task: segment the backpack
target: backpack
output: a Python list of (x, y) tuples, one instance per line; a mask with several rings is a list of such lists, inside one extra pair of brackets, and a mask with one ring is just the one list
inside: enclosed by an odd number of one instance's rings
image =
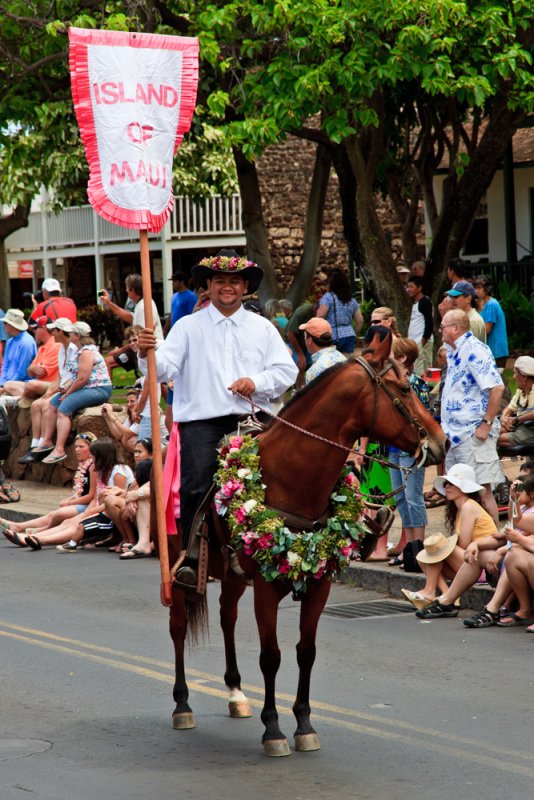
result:
[(423, 572), (416, 558), (417, 554), (423, 549), (424, 549), (423, 542), (419, 540), (415, 540), (407, 543), (402, 552), (403, 568), (406, 572), (419, 573)]

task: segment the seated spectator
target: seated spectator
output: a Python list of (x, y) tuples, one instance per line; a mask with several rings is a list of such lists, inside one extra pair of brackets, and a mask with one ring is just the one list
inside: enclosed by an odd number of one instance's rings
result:
[(88, 432), (77, 434), (74, 445), (78, 466), (73, 479), (73, 492), (71, 496), (61, 501), (58, 509), (47, 514), (18, 523), (11, 521), (0, 519), (0, 528), (6, 537), (15, 544), (24, 545), (16, 539), (21, 535), (23, 541), (33, 548), (34, 541), (26, 541), (23, 537), (41, 533), (60, 524), (66, 520), (83, 513), (95, 497), (96, 485), (95, 475), (93, 467), (93, 457), (90, 452), (90, 446), (96, 439), (95, 434)]
[(41, 287), (43, 295), (43, 300), (37, 304), (32, 312), (28, 321), (30, 329), (33, 330), (37, 327), (38, 320), (42, 317), (47, 317), (51, 320), (59, 319), (61, 317), (65, 317), (72, 322), (76, 322), (76, 317), (77, 313), (76, 304), (70, 297), (64, 297), (61, 293), (61, 286), (58, 280), (54, 278), (45, 278)]
[(139, 374), (137, 364), (137, 354), (139, 350), (138, 341), (138, 334), (142, 329), (139, 325), (128, 327), (125, 331), (125, 340), (129, 343), (122, 347), (113, 349), (104, 359), (111, 377), (115, 368), (120, 367), (127, 372), (134, 371), (136, 376)]
[[(102, 404), (111, 398), (112, 386), (103, 358), (90, 336), (91, 328), (87, 323), (78, 322), (73, 324), (67, 332), (71, 341), (76, 347), (77, 368), (75, 377), (71, 384), (51, 398), (43, 442), (33, 450), (34, 454), (50, 453), (42, 462), (50, 465), (56, 464), (66, 459), (65, 445), (71, 429), (72, 416), (81, 409)], [(55, 447), (53, 443), (54, 428), (58, 428)]]
[[(438, 588), (443, 598), (448, 590), (446, 579), (453, 579), (464, 562), (466, 550), (471, 543), (493, 536), (492, 550), (496, 550), (500, 543), (497, 537), (497, 528), (492, 518), (480, 504), (480, 494), (483, 490), (482, 486), (476, 482), (475, 472), (468, 464), (457, 463), (443, 476), (435, 477), (434, 482), (435, 489), (447, 498), (446, 523), (451, 538), (447, 538), (441, 533), (427, 537), (424, 541), (424, 549), (417, 555), (417, 559), (425, 575), (426, 581), (422, 591), (414, 592), (403, 589), (403, 595), (419, 609), (418, 616), (425, 619), (457, 616), (458, 611), (452, 602), (446, 604), (435, 598)], [(480, 569), (486, 568), (491, 551), (484, 550), (479, 553)]]
[(311, 356), (312, 364), (306, 373), (306, 383), (310, 382), (328, 368), (337, 364), (346, 362), (346, 357), (337, 350), (333, 340), (331, 327), (328, 321), (314, 316), (313, 318), (299, 327), (304, 333), (306, 347)]
[(154, 546), (150, 538), (150, 507), (151, 491), (150, 478), (152, 466), (152, 459), (144, 459), (138, 463), (135, 472), (138, 488), (129, 490), (125, 495), (126, 508), (131, 509), (130, 513), (135, 515), (135, 519), (138, 535), (138, 539), (134, 546), (121, 554), (119, 558), (124, 561), (142, 558), (153, 555)]
[[(497, 441), (498, 446), (534, 446), (534, 358), (527, 356), (520, 356), (514, 363), (514, 376), (517, 386), (517, 390), (510, 402), (503, 411), (500, 418), (501, 432)], [(528, 421), (531, 425), (525, 425)]]
[(114, 524), (105, 513), (104, 501), (108, 493), (120, 492), (131, 485), (134, 478), (130, 467), (120, 462), (116, 444), (109, 436), (94, 441), (90, 446), (90, 452), (94, 460), (95, 483), (96, 489), (94, 498), (83, 512), (53, 528), (32, 535), (31, 540), (27, 542), (26, 539), (13, 542), (23, 547), (28, 545), (37, 551), (46, 545), (55, 545), (59, 552), (75, 552), (79, 543), (84, 541), (95, 546), (107, 546), (113, 537)]
[(9, 380), (4, 385), (4, 391), (8, 396), (23, 397), (32, 400), (45, 394), (51, 386), (59, 377), (59, 370), (58, 361), (61, 344), (55, 341), (54, 337), (46, 325), (51, 321), (44, 316), (39, 318), (35, 333), (35, 341), (39, 347), (36, 355), (28, 367), (27, 374), (29, 379), (25, 381)]
[(102, 415), (106, 422), (110, 434), (116, 441), (121, 443), (127, 449), (132, 451), (133, 446), (131, 440), (136, 441), (139, 429), (140, 416), (137, 410), (137, 405), (140, 392), (138, 388), (129, 389), (126, 395), (126, 417), (121, 421), (114, 409), (112, 404), (104, 403), (101, 410)]
[(32, 428), (32, 436), (29, 449), (22, 457), (18, 459), (18, 463), (27, 464), (38, 462), (48, 451), (36, 455), (35, 449), (42, 445), (44, 440), (43, 433), (46, 428), (46, 419), (50, 406), (50, 399), (60, 390), (67, 387), (75, 378), (77, 366), (76, 361), (77, 348), (70, 341), (68, 333), (72, 323), (66, 318), (61, 318), (47, 324), (47, 328), (51, 333), (56, 343), (60, 345), (58, 356), (58, 377), (41, 397), (33, 401), (31, 406)]
[[(526, 625), (534, 615), (530, 592), (534, 582), (532, 578), (534, 547), (534, 475), (531, 473), (513, 482), (510, 488), (510, 505), (509, 514), (510, 524), (503, 529), (502, 536), (506, 538), (505, 542), (496, 552), (496, 564), (502, 563), (502, 570), (493, 596), (485, 608), (477, 614), (464, 620), (464, 625), (469, 628), (483, 628), (495, 625), (502, 627), (513, 627)], [(478, 554), (474, 549), (466, 558), (466, 570), (472, 569), (471, 564), (477, 562)], [(511, 600), (517, 598), (518, 607), (516, 611), (511, 611)], [(527, 632), (534, 632), (534, 626), (530, 626)], [(454, 582), (449, 591), (453, 590)]]
[[(127, 491), (117, 494), (109, 495), (105, 501), (106, 514), (113, 520), (121, 536), (121, 540), (116, 546), (108, 548), (113, 552), (122, 553), (131, 550), (137, 541), (136, 551), (145, 555), (149, 555), (152, 549), (150, 543), (150, 472), (152, 464), (152, 442), (148, 439), (137, 443), (134, 453), (134, 459), (136, 464), (135, 475), (135, 480)], [(138, 514), (141, 510), (142, 524), (140, 532)], [(140, 501), (144, 502), (140, 510)], [(141, 463), (146, 466), (140, 468)]]
[(4, 387), (7, 381), (18, 381), (27, 382), (29, 378), (27, 371), (37, 352), (37, 348), (33, 337), (27, 332), (28, 325), (24, 318), (23, 312), (16, 309), (9, 309), (0, 320), (4, 325), (5, 331), (9, 338), (5, 347), (0, 378), (0, 394), (4, 393)]
[(42, 316), (46, 316), (52, 321), (61, 318), (66, 318), (73, 322), (77, 320), (77, 309), (73, 299), (61, 295), (61, 287), (59, 281), (54, 278), (46, 278), (43, 282), (41, 289), (43, 296), (43, 300), (37, 304), (29, 319), (29, 326), (32, 330), (36, 328), (39, 320)]

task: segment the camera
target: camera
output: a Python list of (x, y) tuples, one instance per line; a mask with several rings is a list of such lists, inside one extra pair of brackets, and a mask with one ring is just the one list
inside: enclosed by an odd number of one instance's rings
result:
[(99, 292), (98, 290), (97, 296), (100, 297), (104, 296), (104, 290), (100, 290)]
[(23, 299), (23, 303), (27, 306), (32, 306), (33, 302), (33, 296), (31, 292), (24, 292), (22, 296)]

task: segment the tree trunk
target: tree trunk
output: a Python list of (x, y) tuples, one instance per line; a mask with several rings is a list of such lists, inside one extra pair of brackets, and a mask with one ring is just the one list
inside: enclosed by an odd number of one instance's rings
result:
[(287, 293), (287, 297), (295, 307), (301, 303), (308, 292), (319, 262), (322, 234), (325, 203), (332, 162), (331, 156), (328, 148), (321, 144), (317, 144), (314, 169), (308, 197), (302, 255), (295, 275)]
[(242, 222), (247, 242), (247, 257), (263, 268), (264, 276), (258, 291), (258, 296), (261, 303), (265, 303), (268, 299), (276, 297), (278, 292), (278, 285), (270, 254), (268, 235), (263, 216), (262, 209), (261, 192), (255, 164), (247, 160), (239, 149), (234, 148), (233, 151), (242, 203)]
[(15, 208), (13, 212), (5, 216), (0, 217), (0, 307), (5, 310), (10, 307), (11, 301), (10, 283), (8, 271), (7, 256), (5, 246), (5, 239), (11, 234), (17, 230), (28, 225), (28, 221), (30, 206), (24, 206), (20, 205)]

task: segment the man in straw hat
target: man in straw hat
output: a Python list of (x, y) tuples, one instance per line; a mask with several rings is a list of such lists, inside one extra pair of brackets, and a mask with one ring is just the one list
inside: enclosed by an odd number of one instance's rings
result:
[[(178, 423), (180, 439), (180, 519), (183, 548), (187, 546), (195, 513), (212, 482), (217, 465), (217, 446), (222, 437), (236, 430), (239, 420), (251, 411), (249, 397), (262, 408), (270, 408), (270, 399), (282, 394), (296, 381), (297, 369), (280, 335), (268, 320), (243, 308), (242, 297), (257, 290), (264, 272), (259, 266), (231, 250), (221, 250), (216, 256), (204, 259), (191, 270), (194, 280), (207, 291), (211, 304), (195, 313), (178, 320), (163, 343), (156, 351), (157, 377), (159, 381), (174, 381), (173, 418), (173, 441), (176, 442)], [(185, 588), (194, 588), (197, 582), (196, 562), (187, 560), (176, 574), (176, 582)], [(156, 337), (145, 328), (139, 335), (140, 354), (139, 363), (142, 372), (146, 373), (146, 351), (156, 347)]]
[(442, 392), (441, 411), (441, 424), (452, 445), (446, 457), (447, 471), (456, 463), (469, 464), (475, 471), (477, 480), (486, 490), (482, 498), (483, 505), (497, 523), (498, 511), (491, 484), (500, 484), (504, 479), (496, 447), (500, 424), (496, 418), (499, 411), (504, 387), (491, 350), (474, 336), (470, 329), (469, 319), (464, 311), (455, 308), (444, 315), (440, 328), (447, 353), (447, 373)]
[(514, 376), (517, 386), (517, 390), (507, 407), (503, 411), (501, 417), (501, 432), (497, 442), (499, 446), (534, 446), (534, 358), (527, 356), (521, 356), (514, 362)]
[(6, 344), (0, 377), (0, 393), (4, 393), (4, 385), (9, 381), (28, 381), (30, 377), (27, 373), (27, 369), (37, 354), (37, 349), (34, 339), (27, 331), (28, 325), (24, 318), (23, 312), (18, 309), (9, 309), (0, 320), (4, 325), (6, 333), (10, 337)]
[(332, 330), (329, 322), (322, 318), (314, 317), (306, 323), (299, 325), (299, 329), (304, 331), (305, 343), (306, 347), (312, 358), (312, 365), (306, 372), (306, 382), (307, 384), (328, 368), (337, 364), (346, 362), (346, 357), (336, 349), (332, 336)]

